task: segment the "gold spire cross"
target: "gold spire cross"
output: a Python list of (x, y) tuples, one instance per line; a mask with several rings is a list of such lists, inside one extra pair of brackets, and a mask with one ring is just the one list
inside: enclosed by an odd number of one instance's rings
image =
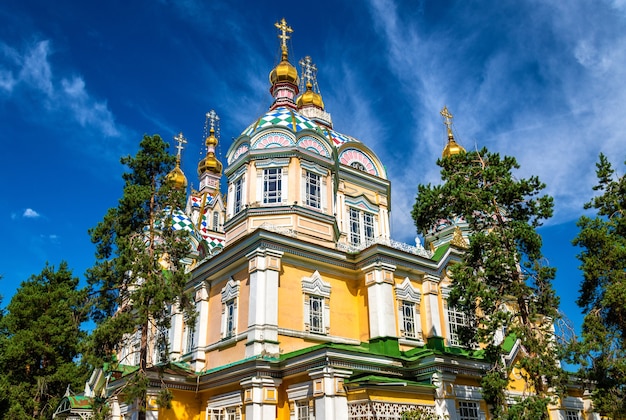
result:
[(175, 147), (178, 151), (177, 152), (177, 157), (179, 161), (180, 159), (181, 153), (184, 147), (183, 144), (186, 144), (187, 142), (186, 138), (184, 137), (182, 132), (181, 131), (178, 135), (173, 137), (176, 142), (177, 142), (177, 146)]
[(284, 53), (285, 52), (287, 51), (287, 46), (286, 41), (291, 38), (286, 34), (288, 33), (292, 33), (293, 29), (287, 25), (285, 18), (281, 18), (283, 19), (279, 22), (275, 23), (275, 27), (282, 33), (278, 35), (278, 38), (281, 39), (281, 47)]
[(448, 111), (447, 106), (443, 106), (445, 107), (440, 111), (440, 113), (444, 119), (444, 123), (447, 127), (449, 131), (451, 128), (453, 115)]

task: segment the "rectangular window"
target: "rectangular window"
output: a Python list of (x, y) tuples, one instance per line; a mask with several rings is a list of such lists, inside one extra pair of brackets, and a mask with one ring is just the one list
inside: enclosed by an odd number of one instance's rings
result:
[(243, 183), (243, 176), (239, 178), (234, 182), (234, 214), (235, 214), (239, 213), (242, 209), (243, 201), (242, 189)]
[(350, 232), (350, 243), (353, 245), (358, 245), (361, 243), (360, 230), (360, 222), (359, 211), (353, 208), (349, 208)]
[(458, 311), (453, 307), (448, 309), (448, 315), (449, 337), (451, 346), (459, 346), (463, 343), (460, 342), (459, 333), (460, 328), (465, 326), (469, 326), (470, 324), (465, 313)]
[(187, 328), (187, 353), (191, 352), (195, 346), (195, 329), (188, 325)]
[(296, 419), (299, 420), (310, 420), (309, 410), (309, 406), (308, 401), (297, 401), (296, 404)]
[(309, 316), (310, 332), (315, 333), (325, 333), (324, 320), (324, 298), (320, 296), (309, 295)]
[(219, 212), (215, 211), (214, 213), (213, 211), (213, 230), (218, 231), (219, 225)]
[(233, 336), (235, 332), (235, 300), (233, 299), (225, 303), (225, 310), (226, 314), (225, 325), (225, 331), (224, 338), (229, 338)]
[(267, 204), (276, 203), (280, 203), (282, 200), (281, 194), (282, 174), (282, 168), (270, 168), (264, 170), (263, 177), (263, 203)]
[(208, 413), (210, 420), (240, 420), (240, 416), (237, 408), (230, 407), (230, 408), (213, 409), (209, 409)]
[(368, 213), (363, 213), (363, 218), (364, 234), (366, 243), (374, 242), (373, 241), (375, 236), (374, 231), (374, 217), (372, 214)]
[(459, 403), (459, 410), (460, 420), (480, 420), (479, 413), (479, 406), (477, 402), (461, 401)]
[(320, 176), (314, 173), (306, 171), (305, 194), (305, 205), (316, 208), (321, 208), (321, 187)]
[(580, 411), (576, 410), (567, 410), (565, 413), (565, 420), (581, 420)]
[(403, 301), (402, 300), (401, 307), (403, 327), (403, 335), (408, 338), (417, 338), (416, 328), (415, 321), (415, 304), (411, 302)]

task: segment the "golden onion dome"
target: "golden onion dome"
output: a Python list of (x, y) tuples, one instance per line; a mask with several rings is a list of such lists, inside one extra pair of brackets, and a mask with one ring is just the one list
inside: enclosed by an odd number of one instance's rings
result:
[(451, 156), (456, 155), (462, 152), (467, 152), (464, 148), (455, 141), (454, 137), (450, 128), (448, 128), (448, 141), (442, 152), (442, 158), (448, 158)]
[(207, 147), (208, 148), (212, 146), (213, 147), (217, 146), (218, 142), (218, 140), (215, 136), (215, 132), (214, 128), (211, 128), (208, 136), (205, 141), (205, 144)]
[(214, 152), (216, 147), (218, 143), (218, 139), (216, 137), (214, 128), (211, 128), (208, 136), (205, 141), (205, 144), (207, 148), (207, 152), (206, 157), (199, 162), (198, 167), (198, 176), (206, 172), (211, 172), (217, 174), (221, 174), (223, 166), (221, 162), (217, 159)]
[(270, 72), (269, 77), (270, 83), (273, 85), (280, 82), (286, 82), (298, 85), (299, 78), (297, 69), (288, 61), (287, 52), (283, 50), (281, 62)]
[(206, 157), (199, 162), (198, 167), (198, 176), (205, 172), (212, 172), (216, 174), (222, 174), (222, 163), (216, 158), (214, 153), (209, 152)]
[(321, 95), (317, 93), (312, 90), (312, 84), (308, 81), (306, 85), (306, 90), (303, 94), (299, 96), (297, 100), (297, 105), (299, 109), (304, 106), (311, 105), (315, 106), (323, 110), (324, 108), (324, 104)]
[(173, 187), (177, 189), (184, 189), (187, 187), (188, 183), (187, 179), (182, 170), (180, 168), (178, 160), (175, 167), (170, 173), (168, 173), (166, 177), (167, 181), (171, 182)]

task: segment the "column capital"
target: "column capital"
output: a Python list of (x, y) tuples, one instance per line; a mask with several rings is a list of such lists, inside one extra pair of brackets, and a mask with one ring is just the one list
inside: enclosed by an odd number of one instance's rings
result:
[(246, 257), (249, 262), (249, 273), (260, 270), (265, 270), (280, 271), (283, 252), (264, 248), (258, 248), (247, 254)]

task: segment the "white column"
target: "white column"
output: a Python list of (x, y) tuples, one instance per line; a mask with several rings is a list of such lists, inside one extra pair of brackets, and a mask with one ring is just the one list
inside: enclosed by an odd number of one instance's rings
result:
[(198, 371), (205, 367), (205, 353), (204, 349), (207, 343), (209, 308), (209, 295), (206, 283), (202, 282), (195, 290), (195, 297), (196, 307), (198, 312), (197, 317), (195, 334), (196, 336), (196, 344), (193, 349), (191, 364), (194, 370)]
[(264, 353), (279, 354), (278, 337), (278, 284), (282, 252), (260, 248), (246, 255), (249, 261), (249, 300), (248, 333), (246, 345), (246, 358)]
[(264, 377), (255, 377), (239, 382), (244, 390), (245, 420), (275, 420), (277, 412), (278, 392), (277, 387), (283, 382), (279, 379)]
[(439, 278), (431, 275), (425, 275), (422, 285), (423, 303), (424, 301), (424, 313), (426, 317), (426, 329), (423, 333), (425, 339), (432, 337), (443, 337), (443, 332), (440, 314), (440, 307), (438, 295), (438, 288)]
[(377, 262), (362, 269), (365, 273), (365, 284), (368, 289), (368, 313), (370, 329), (370, 339), (381, 337), (397, 337), (395, 312), (394, 308), (393, 283), (394, 285), (393, 273), (396, 267), (388, 264)]
[(352, 374), (352, 371), (336, 369), (331, 367), (325, 367), (320, 370), (310, 372), (309, 375), (313, 382), (313, 395), (315, 403), (315, 419), (320, 420), (343, 420), (348, 418), (348, 410), (346, 393), (343, 386), (344, 379)]
[(456, 411), (454, 387), (454, 382), (456, 378), (456, 375), (448, 373), (435, 372), (431, 378), (433, 385), (437, 386), (435, 400), (435, 413), (444, 418), (456, 419)]

